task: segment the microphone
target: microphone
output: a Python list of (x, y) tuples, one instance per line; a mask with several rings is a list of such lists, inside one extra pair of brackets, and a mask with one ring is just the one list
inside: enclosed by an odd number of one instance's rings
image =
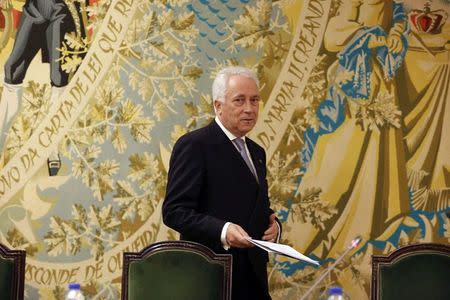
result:
[(361, 236), (357, 236), (356, 238), (351, 241), (350, 246), (349, 245), (350, 250), (356, 248), (362, 240), (362, 237)]
[(325, 271), (314, 283), (300, 299), (301, 300), (305, 300), (306, 298), (317, 286), (339, 263), (347, 254), (347, 253), (358, 246), (362, 240), (362, 236), (358, 236), (352, 240), (347, 248), (336, 260), (333, 264), (328, 267)]

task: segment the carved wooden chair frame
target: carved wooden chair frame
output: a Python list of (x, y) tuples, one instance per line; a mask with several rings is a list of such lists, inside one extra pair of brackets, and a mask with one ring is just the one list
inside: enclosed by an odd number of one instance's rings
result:
[(227, 300), (231, 299), (232, 257), (230, 254), (217, 254), (207, 247), (198, 243), (187, 241), (165, 241), (161, 242), (158, 242), (148, 246), (139, 252), (136, 253), (132, 252), (123, 252), (123, 259), (122, 282), (122, 291), (121, 300), (128, 300), (128, 283), (129, 267), (132, 262), (142, 260), (157, 253), (172, 250), (185, 250), (199, 254), (209, 262), (221, 265), (224, 269), (223, 287), (224, 287), (222, 299)]

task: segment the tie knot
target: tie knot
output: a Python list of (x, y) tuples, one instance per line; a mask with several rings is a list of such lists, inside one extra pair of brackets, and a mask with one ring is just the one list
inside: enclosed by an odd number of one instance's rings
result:
[(238, 138), (234, 139), (234, 141), (239, 151), (242, 151), (244, 148), (245, 141), (241, 138)]

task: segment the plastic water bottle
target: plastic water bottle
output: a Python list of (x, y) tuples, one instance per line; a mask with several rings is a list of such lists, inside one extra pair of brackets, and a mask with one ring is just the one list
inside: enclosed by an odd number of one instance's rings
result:
[(328, 290), (328, 295), (327, 300), (344, 300), (347, 298), (345, 297), (344, 296), (343, 290), (341, 287), (337, 286), (335, 287), (330, 287)]
[(69, 290), (65, 297), (65, 300), (85, 300), (85, 298), (81, 291), (80, 286), (80, 284), (76, 283), (70, 283), (69, 286)]

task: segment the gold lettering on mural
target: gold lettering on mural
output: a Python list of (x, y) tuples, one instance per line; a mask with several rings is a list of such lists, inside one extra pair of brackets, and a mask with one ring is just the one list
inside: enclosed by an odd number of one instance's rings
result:
[(87, 63), (87, 69), (83, 71), (83, 75), (92, 83), (94, 83), (103, 66), (97, 55), (97, 54), (94, 53), (89, 59)]
[(4, 174), (0, 176), (0, 195), (2, 195), (8, 190), (6, 189), (10, 189), (13, 182), (18, 182), (20, 179), (20, 172), (18, 167), (17, 166), (13, 166)]
[(122, 25), (118, 22), (114, 18), (110, 17), (107, 24), (107, 28), (108, 30), (102, 33), (99, 42), (100, 49), (107, 53), (108, 52), (114, 51), (115, 49), (114, 45), (117, 44), (119, 34), (122, 29)]
[(64, 100), (59, 106), (58, 111), (57, 111), (59, 115), (63, 117), (64, 121), (68, 121), (72, 114), (71, 113), (75, 106), (74, 106), (73, 102), (68, 100)]
[(268, 159), (273, 155), (281, 140), (284, 134), (278, 134), (285, 131), (296, 108), (302, 106), (302, 101), (301, 96), (309, 78), (309, 75), (315, 64), (318, 53), (321, 47), (324, 33), (328, 19), (328, 14), (332, 0), (311, 0), (309, 1), (304, 1), (304, 9), (301, 14), (288, 55), (286, 59), (277, 81), (265, 105), (255, 129), (251, 132), (251, 136), (255, 137), (262, 145), (265, 148)]
[(131, 9), (132, 1), (128, 1), (124, 0), (123, 1), (119, 1), (114, 5), (114, 9), (118, 12), (123, 16), (127, 16), (130, 9)]
[(37, 158), (39, 158), (39, 154), (38, 154), (36, 149), (34, 148), (29, 148), (26, 154), (21, 155), (20, 159), (25, 170), (29, 169), (30, 167), (34, 165), (34, 160)]
[(80, 79), (83, 79), (79, 77), (75, 79), (74, 78), (72, 87), (69, 89), (69, 93), (77, 103), (80, 103), (85, 95), (86, 95), (89, 90), (89, 86), (83, 81)]
[[(59, 127), (56, 128), (52, 126), (46, 126), (44, 129), (44, 131), (40, 132), (39, 137), (39, 141), (40, 145), (46, 148), (50, 146), (52, 142), (52, 138), (56, 133), (57, 135)], [(56, 117), (58, 116), (53, 116)]]
[(32, 281), (38, 284), (38, 285), (47, 286), (65, 285), (71, 282), (76, 282), (76, 277), (80, 268), (81, 267), (76, 267), (67, 269), (63, 268), (60, 269), (54, 268), (37, 267), (30, 264), (26, 264), (25, 273), (25, 277), (26, 281)]
[(96, 280), (100, 279), (103, 275), (102, 269), (103, 263), (103, 258), (99, 260), (99, 261), (92, 265), (87, 265), (85, 269), (84, 281), (87, 282), (87, 281)]
[[(122, 263), (121, 262), (121, 253), (118, 253), (108, 258), (107, 267), (109, 273), (113, 273), (118, 269), (119, 269)], [(125, 249), (124, 251), (126, 251)]]
[(285, 81), (282, 83), (282, 87), (276, 97), (273, 105), (267, 116), (264, 120), (266, 127), (270, 130), (263, 132), (261, 132), (258, 136), (259, 141), (266, 147), (269, 145), (271, 140), (273, 140), (277, 130), (274, 126), (277, 122), (281, 122), (283, 117), (283, 113), (286, 113), (287, 111), (286, 107), (290, 105), (294, 98), (293, 89), (298, 87), (291, 81)]

